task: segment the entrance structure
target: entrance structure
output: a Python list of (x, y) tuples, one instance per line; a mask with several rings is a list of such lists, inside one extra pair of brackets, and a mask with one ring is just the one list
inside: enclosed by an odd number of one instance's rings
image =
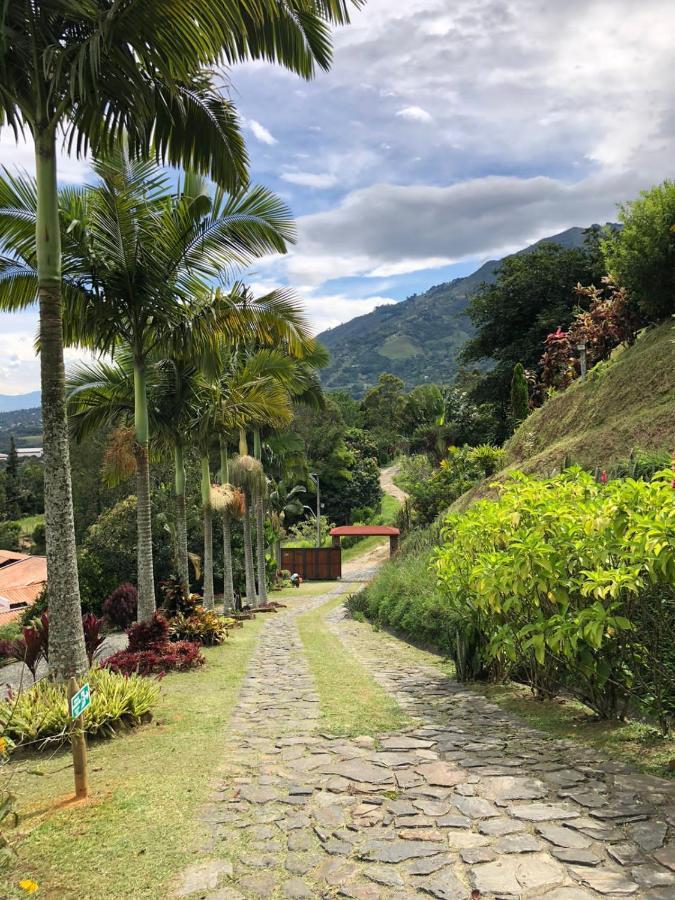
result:
[(397, 552), (400, 533), (400, 529), (390, 526), (351, 525), (353, 526), (341, 526), (333, 528), (330, 532), (332, 538), (333, 546), (339, 548), (341, 543), (341, 537), (346, 536), (356, 536), (360, 537), (375, 536), (385, 536), (389, 537), (390, 547), (390, 556), (392, 556)]

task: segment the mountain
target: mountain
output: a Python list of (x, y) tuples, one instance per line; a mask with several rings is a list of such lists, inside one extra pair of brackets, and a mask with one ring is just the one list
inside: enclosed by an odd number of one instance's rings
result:
[(41, 398), (40, 391), (34, 391), (29, 393), (14, 395), (4, 395), (0, 394), (0, 412), (32, 409), (40, 406)]
[[(345, 389), (355, 396), (361, 396), (368, 387), (376, 382), (380, 373), (386, 371), (402, 377), (408, 388), (425, 381), (449, 382), (457, 373), (459, 352), (473, 331), (466, 312), (468, 300), (484, 282), (493, 283), (501, 260), (490, 260), (470, 275), (432, 287), (422, 294), (416, 294), (398, 303), (378, 307), (369, 313), (337, 326), (318, 335), (318, 340), (330, 351), (331, 361), (321, 374), (322, 385), (328, 390)], [(541, 240), (513, 255), (529, 252), (546, 241), (556, 243), (566, 248), (582, 247), (587, 229), (573, 227), (563, 232)]]

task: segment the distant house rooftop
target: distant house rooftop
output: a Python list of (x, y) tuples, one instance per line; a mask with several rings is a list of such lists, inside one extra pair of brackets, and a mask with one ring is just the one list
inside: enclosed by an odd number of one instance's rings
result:
[(46, 556), (32, 556), (12, 551), (0, 550), (0, 625), (17, 619), (23, 610), (32, 605), (40, 595), (47, 581), (47, 571)]
[[(36, 457), (41, 458), (43, 454), (43, 447), (31, 447), (29, 448), (17, 447), (17, 456), (20, 458)], [(0, 461), (7, 461), (9, 455), (5, 453), (0, 453)]]

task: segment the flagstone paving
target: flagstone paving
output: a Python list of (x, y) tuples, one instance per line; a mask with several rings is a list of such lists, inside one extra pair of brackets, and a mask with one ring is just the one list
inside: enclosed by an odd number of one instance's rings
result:
[(492, 703), (448, 679), (406, 645), (347, 618), (342, 606), (327, 615), (328, 626), (409, 715), (412, 724), (404, 731), (374, 737), (338, 738), (320, 734), (319, 700), (295, 625), (296, 615), (323, 604), (335, 591), (279, 612), (266, 622), (247, 674), (224, 746), (225, 766), (204, 817), (211, 835), (195, 864), (182, 874), (176, 896), (217, 900), (252, 898), (356, 898), (362, 900), (427, 897), (455, 900), (474, 898), (545, 898), (549, 900), (589, 900), (596, 897), (675, 898), (675, 790), (671, 781), (631, 773), (627, 766), (599, 758), (595, 752), (567, 741), (553, 740), (511, 717)]

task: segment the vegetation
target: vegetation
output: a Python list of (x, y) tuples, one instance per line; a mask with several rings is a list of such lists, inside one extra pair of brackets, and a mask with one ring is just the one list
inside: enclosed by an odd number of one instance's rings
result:
[[(137, 726), (148, 720), (159, 699), (159, 688), (156, 682), (130, 673), (126, 676), (95, 667), (87, 675), (91, 688), (91, 703), (83, 715), (84, 732), (91, 737), (108, 737), (131, 726)], [(0, 702), (0, 723), (5, 734), (18, 746), (36, 744), (41, 748), (68, 740), (70, 719), (65, 685), (43, 679), (27, 690), (22, 691), (16, 696)]]
[[(162, 891), (168, 894), (170, 883), (176, 872), (193, 861), (194, 848), (206, 835), (206, 827), (198, 821), (198, 811), (208, 799), (212, 769), (264, 618), (259, 618), (234, 631), (226, 646), (203, 649), (208, 664), (186, 676), (169, 674), (162, 679), (153, 723), (139, 727), (124, 740), (92, 743), (89, 748), (90, 768), (97, 773), (92, 782), (92, 802), (84, 806), (60, 802), (72, 792), (72, 772), (67, 751), (24, 763), (17, 759), (9, 765), (19, 820), (13, 882), (28, 877), (58, 896), (74, 900), (82, 896), (97, 900), (119, 895), (150, 900)], [(82, 841), (89, 846), (104, 846), (106, 850), (96, 867), (82, 866)], [(190, 748), (190, 765), (177, 764), (182, 748)], [(153, 680), (141, 679), (154, 688)]]
[(324, 617), (343, 602), (340, 596), (316, 609), (297, 617), (298, 629), (319, 694), (321, 711), (321, 729), (333, 734), (344, 736), (372, 735), (403, 727), (406, 723), (406, 718), (394, 699), (378, 685), (355, 658), (345, 650), (344, 645), (329, 631)]

